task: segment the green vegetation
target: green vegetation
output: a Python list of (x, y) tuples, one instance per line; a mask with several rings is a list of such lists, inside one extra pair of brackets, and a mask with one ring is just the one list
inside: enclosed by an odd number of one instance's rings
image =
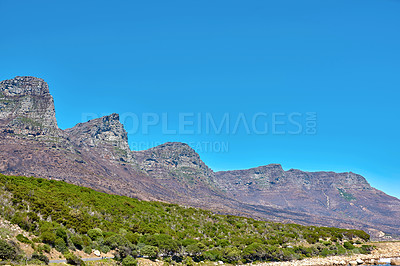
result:
[(33, 242), (26, 237), (21, 234), (18, 234), (16, 237), (17, 240), (21, 242), (21, 243), (32, 244)]
[(347, 192), (343, 189), (341, 188), (337, 188), (339, 192), (339, 193), (345, 200), (350, 201), (355, 199), (355, 198), (352, 194)]
[(26, 117), (18, 117), (14, 119), (13, 122), (16, 125), (24, 126), (29, 126), (30, 128), (34, 128), (38, 129), (43, 128), (43, 125), (39, 122), (33, 119)]
[[(0, 197), (4, 199), (0, 209), (0, 215), (37, 237), (30, 240), (21, 235), (18, 240), (25, 243), (31, 242), (38, 254), (48, 251), (52, 247), (63, 253), (70, 264), (81, 265), (82, 261), (70, 252), (78, 249), (89, 253), (93, 248), (105, 253), (113, 249), (117, 258), (124, 265), (136, 265), (136, 257), (141, 256), (153, 259), (161, 257), (170, 262), (176, 261), (190, 264), (203, 260), (239, 263), (258, 261), (283, 261), (321, 255), (323, 256), (369, 252), (369, 246), (357, 249), (350, 241), (358, 241), (363, 243), (369, 239), (369, 235), (362, 231), (266, 222), (243, 217), (219, 215), (204, 210), (157, 202), (148, 202), (126, 197), (106, 194), (60, 181), (23, 177), (5, 176), (0, 174)], [(3, 243), (5, 253), (11, 248), (8, 243)]]
[(12, 260), (17, 258), (20, 252), (15, 243), (4, 241), (6, 240), (0, 239), (0, 259), (3, 260)]

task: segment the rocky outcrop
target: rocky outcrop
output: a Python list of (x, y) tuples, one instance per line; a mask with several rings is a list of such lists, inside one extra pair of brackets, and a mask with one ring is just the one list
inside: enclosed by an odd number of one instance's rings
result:
[(114, 114), (91, 120), (87, 122), (78, 124), (72, 128), (65, 130), (72, 142), (79, 147), (90, 148), (97, 148), (102, 153), (104, 153), (103, 157), (106, 156), (110, 156), (116, 160), (131, 162), (132, 160), (132, 153), (129, 147), (127, 133), (123, 126), (119, 120), (119, 115), (114, 113)]
[(26, 135), (53, 134), (58, 131), (57, 122), (55, 116), (55, 111), (53, 98), (50, 93), (47, 83), (41, 79), (33, 77), (16, 77), (13, 79), (7, 80), (0, 82), (0, 126), (5, 127), (10, 132)]
[(214, 172), (201, 160), (199, 155), (188, 145), (184, 143), (174, 142), (169, 142), (164, 144), (163, 144), (147, 150), (134, 152), (136, 159), (140, 166), (140, 169), (155, 178), (163, 179), (168, 178), (173, 178), (192, 184), (203, 182), (210, 184), (214, 184)]

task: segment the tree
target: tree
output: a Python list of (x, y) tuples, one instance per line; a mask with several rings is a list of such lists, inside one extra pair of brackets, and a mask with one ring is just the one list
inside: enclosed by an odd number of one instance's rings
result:
[(148, 245), (145, 245), (140, 251), (140, 253), (144, 256), (151, 258), (156, 258), (158, 256), (158, 252), (159, 252), (157, 247)]
[(135, 259), (131, 256), (127, 256), (126, 258), (122, 260), (122, 265), (125, 266), (136, 266), (137, 264), (137, 260)]
[(65, 239), (59, 238), (57, 238), (54, 243), (55, 249), (60, 252), (63, 253), (67, 252), (68, 250), (68, 248), (64, 240)]
[(38, 260), (44, 262), (45, 264), (49, 264), (49, 258), (46, 256), (42, 254), (33, 253), (31, 259), (34, 260)]
[(0, 239), (0, 259), (5, 260), (11, 260), (16, 258), (18, 253), (18, 252), (15, 246), (8, 242), (2, 239)]
[(344, 242), (343, 246), (347, 249), (350, 250), (355, 249), (355, 247), (352, 243), (348, 242)]
[(225, 260), (231, 263), (234, 263), (241, 259), (241, 254), (239, 249), (235, 247), (228, 247), (224, 249), (224, 254), (223, 256)]
[(56, 237), (57, 237), (55, 233), (50, 231), (46, 231), (41, 234), (41, 236), (42, 242), (45, 243), (52, 245), (54, 245), (54, 243), (56, 239)]
[(103, 233), (101, 229), (97, 228), (93, 228), (95, 229), (90, 229), (87, 233), (87, 234), (93, 241), (98, 240), (98, 239), (103, 237)]
[(66, 260), (68, 264), (81, 266), (85, 265), (84, 261), (79, 257), (72, 253), (68, 253), (64, 255)]
[(243, 250), (243, 255), (246, 260), (251, 261), (261, 260), (265, 257), (266, 253), (265, 246), (259, 243), (252, 243)]

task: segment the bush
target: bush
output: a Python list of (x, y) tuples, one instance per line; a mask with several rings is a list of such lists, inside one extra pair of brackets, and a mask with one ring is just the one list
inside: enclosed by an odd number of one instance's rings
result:
[(84, 246), (83, 251), (87, 254), (91, 254), (92, 252), (92, 248), (89, 246)]
[(185, 259), (181, 262), (185, 265), (190, 266), (194, 266), (195, 264), (195, 263), (191, 257), (185, 257)]
[(33, 260), (38, 260), (44, 262), (45, 264), (49, 264), (49, 260), (48, 257), (42, 254), (40, 254), (34, 253), (31, 258)]
[(65, 242), (62, 238), (57, 238), (54, 243), (55, 249), (60, 252), (63, 253), (67, 252), (68, 250), (67, 244)]
[(79, 235), (73, 235), (70, 239), (73, 244), (77, 249), (82, 250), (84, 244), (83, 241), (82, 237)]
[(87, 235), (94, 241), (100, 238), (103, 238), (103, 234), (102, 230), (98, 228), (96, 228), (88, 230)]
[(137, 264), (137, 260), (135, 259), (131, 256), (127, 256), (126, 258), (122, 260), (122, 265), (125, 266), (136, 266)]
[(26, 237), (21, 234), (18, 234), (16, 237), (16, 239), (22, 243), (28, 244), (32, 244), (33, 242)]
[(46, 231), (41, 234), (41, 236), (42, 242), (47, 244), (54, 245), (54, 243), (56, 239), (56, 234), (50, 231)]
[(65, 259), (66, 259), (68, 264), (81, 266), (86, 264), (84, 262), (80, 257), (79, 257), (72, 253), (68, 253), (64, 255)]
[(67, 241), (67, 233), (65, 229), (60, 227), (61, 228), (57, 228), (56, 231), (56, 236), (64, 240), (65, 241)]
[(265, 249), (263, 245), (259, 243), (253, 243), (246, 247), (243, 251), (243, 255), (246, 260), (251, 261), (262, 260), (264, 257), (266, 253)]
[(222, 258), (222, 253), (221, 251), (217, 249), (212, 249), (214, 250), (210, 250), (203, 253), (203, 256), (205, 260), (215, 261), (223, 259)]
[(155, 258), (158, 256), (158, 248), (154, 246), (147, 245), (143, 247), (140, 251), (141, 255), (154, 259)]
[(16, 258), (17, 257), (18, 251), (16, 247), (10, 243), (2, 239), (0, 239), (0, 259), (5, 260), (12, 260)]
[(50, 253), (51, 251), (51, 247), (47, 244), (43, 244), (45, 245), (38, 245), (36, 249), (38, 251), (36, 252), (42, 253), (43, 251), (47, 253)]
[(241, 256), (241, 253), (239, 249), (235, 247), (228, 247), (224, 249), (224, 253), (223, 258), (230, 263), (234, 263), (240, 260)]
[(344, 248), (345, 248), (349, 250), (351, 250), (355, 249), (355, 247), (352, 243), (348, 242), (346, 242), (343, 244)]
[(363, 254), (371, 254), (371, 252), (374, 248), (373, 246), (367, 245), (362, 245), (362, 247), (360, 249), (360, 253)]

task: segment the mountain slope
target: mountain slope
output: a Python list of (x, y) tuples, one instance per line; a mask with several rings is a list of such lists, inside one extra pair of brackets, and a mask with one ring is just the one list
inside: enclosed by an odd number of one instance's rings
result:
[(369, 235), (362, 231), (319, 227), (308, 227), (292, 224), (288, 225), (276, 223), (257, 221), (251, 218), (217, 215), (209, 211), (158, 202), (140, 201), (136, 199), (97, 192), (90, 189), (69, 184), (65, 182), (28, 177), (5, 176), (0, 174), (0, 220), (4, 218), (26, 230), (25, 237), (19, 237), (21, 242), (28, 243), (38, 252), (44, 244), (49, 245), (45, 254), (49, 255), (50, 246), (63, 254), (76, 249), (91, 253), (93, 249), (106, 253), (112, 250), (117, 258), (140, 255), (154, 257), (159, 254), (179, 262), (188, 255), (199, 261), (208, 260), (216, 261), (221, 260), (232, 263), (239, 262), (243, 263), (258, 260), (288, 260), (320, 255), (324, 256), (342, 254), (367, 253), (371, 250), (371, 246), (360, 246), (356, 249), (350, 242), (363, 243), (369, 239)]
[(21, 175), (57, 179), (111, 193), (133, 197), (145, 200), (157, 200), (205, 208), (221, 213), (249, 216), (269, 220), (351, 228), (362, 228), (377, 236), (381, 231), (400, 236), (399, 200), (371, 187), (362, 176), (351, 173), (322, 172), (312, 173), (295, 170), (284, 171), (280, 165), (269, 165), (246, 170), (214, 172), (203, 162), (198, 154), (185, 143), (168, 143), (143, 151), (130, 151), (128, 143), (127, 134), (119, 120), (119, 116), (114, 114), (79, 124), (72, 128), (63, 131), (57, 128), (54, 110), (54, 104), (47, 85), (43, 80), (31, 77), (18, 77), (0, 83), (0, 173), (12, 175)]
[(345, 173), (325, 172), (306, 172), (294, 169), (284, 171), (280, 165), (273, 164), (245, 170), (216, 172), (216, 179), (220, 188), (233, 198), (245, 203), (251, 204), (268, 205), (273, 204), (287, 210), (306, 212), (313, 215), (343, 219), (352, 219), (372, 224), (378, 224), (391, 232), (396, 233), (394, 229), (399, 226), (400, 208), (399, 199), (390, 196), (370, 186), (364, 177), (350, 172)]

